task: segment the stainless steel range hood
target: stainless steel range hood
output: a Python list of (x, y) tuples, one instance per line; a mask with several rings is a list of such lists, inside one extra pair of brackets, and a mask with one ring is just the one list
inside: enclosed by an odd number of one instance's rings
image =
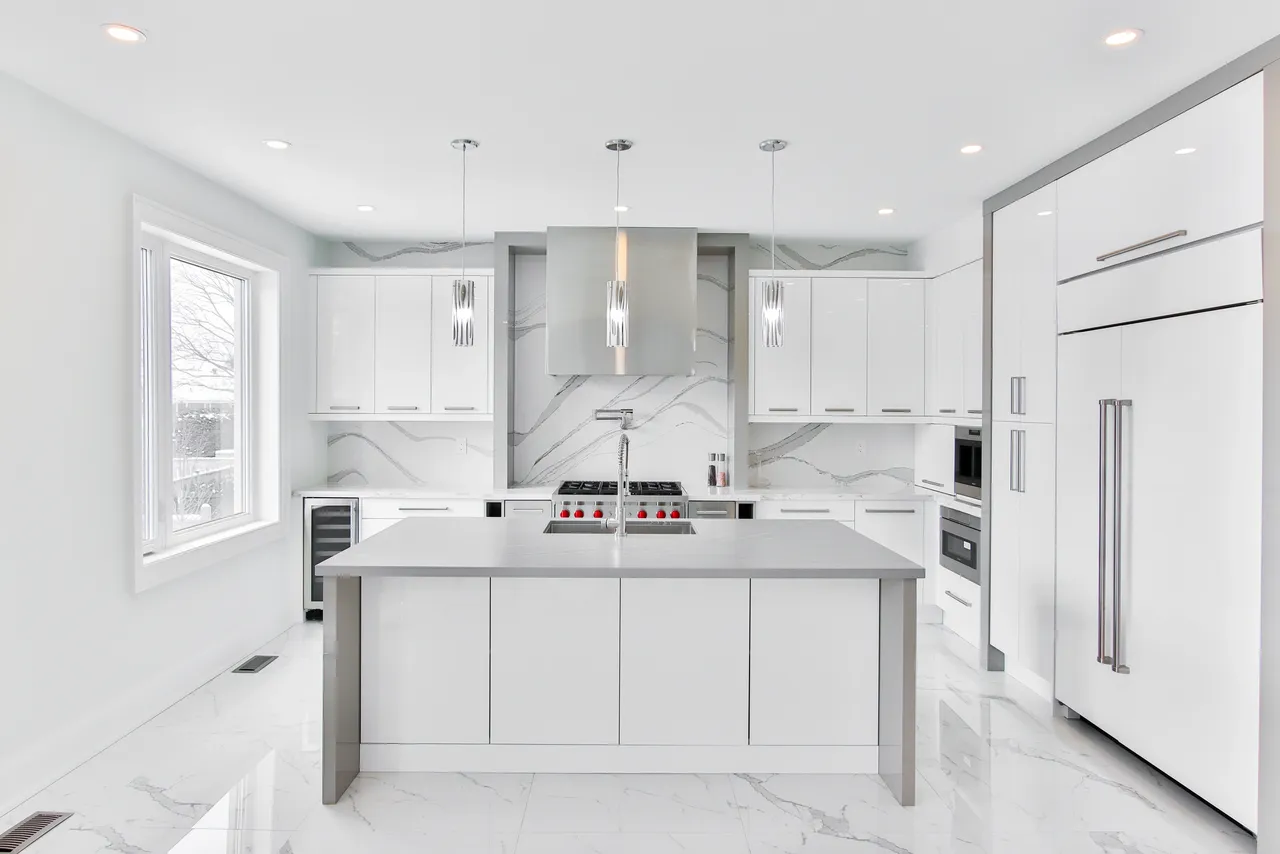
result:
[(629, 307), (628, 348), (606, 347), (606, 283), (614, 277), (615, 229), (598, 227), (550, 227), (547, 232), (547, 373), (553, 375), (690, 375), (694, 372), (697, 316), (697, 230), (692, 228), (622, 228), (619, 248), (623, 277), (627, 283)]

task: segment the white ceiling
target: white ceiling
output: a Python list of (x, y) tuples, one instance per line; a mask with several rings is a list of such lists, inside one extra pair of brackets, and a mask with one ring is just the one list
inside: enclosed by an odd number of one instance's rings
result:
[[(1280, 1), (1254, 0), (641, 0), (628, 4), (581, 0), (358, 0), (30, 0), (6, 3), (0, 35), (0, 68), (326, 237), (455, 238), (459, 231), (459, 161), (448, 141), (464, 134), (482, 142), (469, 161), (469, 230), (474, 233), (612, 222), (614, 157), (602, 145), (611, 136), (633, 137), (637, 147), (622, 158), (627, 223), (768, 232), (768, 157), (755, 148), (761, 139), (779, 135), (793, 145), (778, 157), (778, 231), (791, 237), (911, 240), (975, 210), (983, 199), (1280, 32)], [(120, 20), (148, 31), (146, 44), (127, 47), (105, 38), (99, 24)], [(1121, 27), (1141, 27), (1146, 37), (1127, 49), (1104, 48), (1102, 37)], [(273, 136), (295, 143), (288, 152), (269, 151), (260, 142)], [(970, 141), (986, 146), (976, 157), (957, 153)], [(356, 204), (377, 205), (373, 214), (356, 213)]]

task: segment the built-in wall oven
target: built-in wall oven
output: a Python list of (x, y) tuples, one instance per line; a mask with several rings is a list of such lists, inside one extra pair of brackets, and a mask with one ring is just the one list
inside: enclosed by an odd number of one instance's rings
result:
[(967, 427), (957, 427), (955, 437), (954, 460), (954, 477), (956, 494), (971, 497), (980, 501), (982, 497), (982, 446), (983, 432), (981, 428)]
[(939, 562), (945, 568), (976, 584), (980, 584), (979, 563), (979, 544), (981, 532), (981, 518), (946, 507), (940, 507), (940, 520)]
[(305, 551), (303, 588), (304, 614), (309, 619), (318, 619), (321, 615), (323, 592), (322, 579), (316, 576), (315, 569), (318, 564), (353, 546), (359, 540), (359, 500), (351, 498), (306, 498), (304, 502)]

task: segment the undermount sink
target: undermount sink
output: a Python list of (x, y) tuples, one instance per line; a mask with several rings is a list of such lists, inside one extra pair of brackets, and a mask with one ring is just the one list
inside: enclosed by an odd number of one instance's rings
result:
[[(626, 536), (659, 534), (674, 535), (692, 535), (696, 533), (691, 523), (686, 521), (628, 521), (626, 527)], [(544, 529), (544, 533), (553, 534), (583, 534), (614, 535), (614, 530), (606, 527), (599, 522), (550, 521)]]

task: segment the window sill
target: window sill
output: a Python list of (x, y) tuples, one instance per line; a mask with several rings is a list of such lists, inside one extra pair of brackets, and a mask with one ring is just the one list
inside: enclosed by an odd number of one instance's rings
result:
[(261, 547), (283, 537), (284, 527), (280, 521), (257, 521), (229, 530), (222, 531), (204, 538), (187, 542), (162, 552), (142, 557), (135, 575), (135, 592), (142, 592)]

